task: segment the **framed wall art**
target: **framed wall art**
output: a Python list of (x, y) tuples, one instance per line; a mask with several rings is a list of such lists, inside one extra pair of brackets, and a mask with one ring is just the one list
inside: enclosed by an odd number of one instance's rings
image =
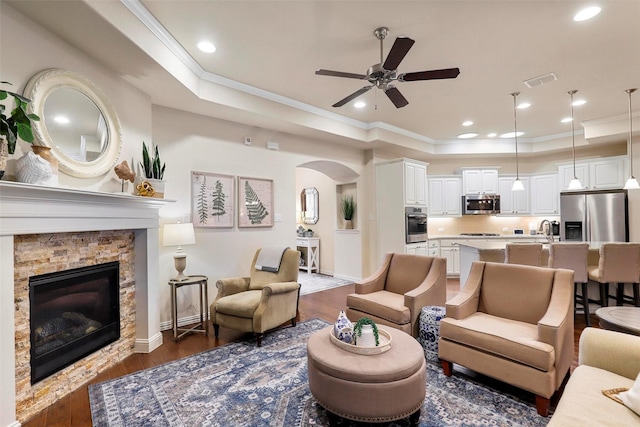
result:
[(192, 221), (195, 227), (224, 228), (230, 228), (234, 227), (235, 207), (234, 191), (235, 177), (233, 176), (213, 173), (191, 171)]
[(273, 180), (256, 178), (238, 177), (238, 227), (270, 227), (274, 225), (273, 200)]

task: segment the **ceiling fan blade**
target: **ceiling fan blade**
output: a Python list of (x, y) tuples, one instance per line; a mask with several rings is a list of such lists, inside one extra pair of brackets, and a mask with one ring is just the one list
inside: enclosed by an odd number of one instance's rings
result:
[(405, 106), (409, 103), (396, 87), (392, 85), (388, 85), (384, 92), (396, 107), (397, 108), (401, 108)]
[(397, 37), (383, 65), (383, 69), (391, 71), (396, 70), (400, 63), (406, 55), (415, 42), (415, 41), (407, 37)]
[(443, 79), (447, 79), (456, 78), (460, 73), (459, 68), (448, 68), (450, 69), (445, 69), (425, 71), (417, 72), (405, 73), (398, 75), (398, 80), (403, 81), (415, 81), (426, 80)]
[(333, 107), (340, 107), (368, 91), (374, 86), (372, 84), (371, 86), (367, 86), (362, 88), (341, 100), (334, 104), (333, 103)]
[(351, 73), (336, 71), (320, 69), (319, 69), (315, 71), (315, 75), (320, 75), (337, 77), (341, 77), (357, 79), (366, 79), (367, 77), (366, 75), (360, 74)]

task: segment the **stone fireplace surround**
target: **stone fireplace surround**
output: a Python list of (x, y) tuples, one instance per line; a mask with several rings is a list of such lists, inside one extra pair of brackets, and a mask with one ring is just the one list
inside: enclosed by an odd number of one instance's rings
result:
[(168, 202), (161, 199), (144, 198), (131, 195), (48, 187), (20, 183), (0, 181), (0, 322), (3, 326), (0, 331), (0, 427), (18, 427), (16, 408), (16, 380), (14, 276), (14, 239), (15, 235), (111, 230), (132, 230), (134, 234), (135, 268), (135, 352), (151, 352), (162, 344), (159, 307), (159, 273), (158, 210)]

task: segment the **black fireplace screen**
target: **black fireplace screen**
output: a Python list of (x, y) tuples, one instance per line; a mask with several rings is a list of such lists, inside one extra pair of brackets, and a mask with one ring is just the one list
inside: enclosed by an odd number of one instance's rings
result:
[(29, 278), (31, 315), (30, 319), (31, 335), (31, 384), (35, 383), (120, 338), (119, 261), (92, 266), (84, 267), (36, 276)]

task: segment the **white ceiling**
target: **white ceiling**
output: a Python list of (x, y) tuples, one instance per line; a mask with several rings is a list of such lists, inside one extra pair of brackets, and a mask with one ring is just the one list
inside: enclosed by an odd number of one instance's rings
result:
[[(572, 126), (559, 120), (570, 115), (569, 90), (578, 89), (575, 99), (584, 99), (588, 103), (574, 109), (576, 129), (581, 134), (583, 122), (626, 118), (628, 105), (624, 89), (640, 85), (640, 0), (598, 1), (603, 11), (591, 21), (573, 22), (572, 16), (591, 1), (485, 1), (475, 0), (391, 1), (261, 1), (111, 0), (107, 1), (4, 1), (84, 51), (151, 96), (153, 103), (238, 121), (254, 126), (354, 144), (360, 147), (387, 145), (436, 152), (443, 146), (459, 145), (469, 152), (504, 153), (507, 140), (485, 140), (489, 132), (503, 133), (513, 131), (513, 101), (509, 93), (520, 90), (518, 100), (531, 102), (531, 108), (518, 111), (518, 130), (526, 132), (522, 140), (525, 146), (557, 139), (565, 149)], [(360, 97), (368, 106), (359, 111), (350, 103), (338, 109), (330, 106), (367, 83), (360, 80), (314, 75), (318, 68), (365, 74), (368, 67), (380, 61), (379, 43), (372, 33), (379, 26), (387, 26), (391, 32), (384, 44), (385, 58), (396, 36), (408, 36), (416, 42), (397, 70), (403, 72), (459, 67), (461, 72), (457, 79), (396, 83), (410, 105), (397, 110), (382, 91), (373, 89)], [(522, 81), (551, 72), (556, 74), (559, 80), (534, 88), (527, 88)], [(217, 45), (215, 54), (203, 54), (194, 45), (203, 38)], [(455, 138), (463, 132), (480, 132), (480, 138), (461, 142)], [(461, 125), (465, 119), (476, 123), (468, 128)], [(634, 112), (640, 109), (640, 99), (635, 102)]]

